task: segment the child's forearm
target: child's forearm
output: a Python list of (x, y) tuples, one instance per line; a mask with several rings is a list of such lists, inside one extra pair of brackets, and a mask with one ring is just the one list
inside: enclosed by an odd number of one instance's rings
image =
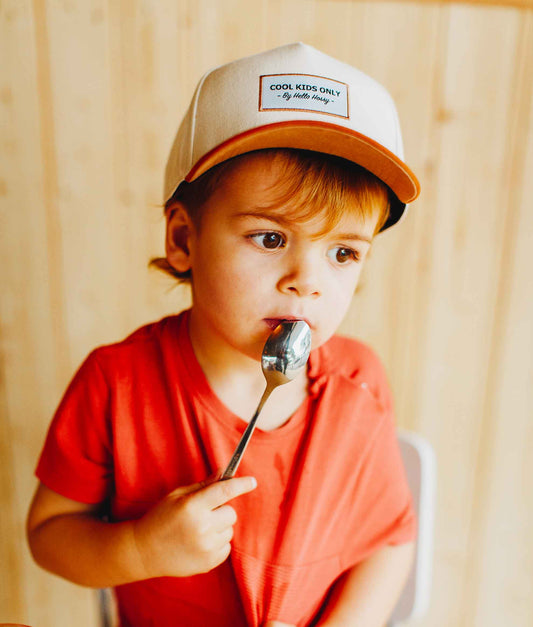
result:
[(30, 548), (37, 563), (44, 568), (77, 584), (97, 588), (110, 587), (132, 582), (146, 578), (142, 561), (136, 548), (132, 522), (114, 523), (106, 523), (86, 514), (75, 513), (56, 516), (44, 522), (29, 533)]
[(410, 570), (414, 554), (414, 543), (395, 546), (386, 546), (348, 572), (337, 582), (323, 615), (316, 627), (382, 627), (388, 620), (401, 593)]
[(34, 558), (43, 568), (79, 584), (94, 587), (110, 587), (145, 579), (159, 577), (185, 577), (209, 571), (224, 561), (230, 553), (233, 528), (237, 518), (236, 512), (227, 502), (254, 489), (258, 483), (251, 477), (237, 477), (223, 482), (205, 481), (175, 489), (153, 506), (138, 520), (107, 524), (98, 518), (99, 505), (84, 504), (64, 497), (41, 484), (36, 493), (28, 515), (27, 527), (29, 544)]

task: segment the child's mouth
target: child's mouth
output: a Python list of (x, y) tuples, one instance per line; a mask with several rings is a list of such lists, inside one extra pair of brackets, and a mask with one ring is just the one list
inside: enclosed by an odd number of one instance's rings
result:
[(284, 317), (282, 318), (266, 318), (265, 321), (268, 326), (273, 330), (282, 322), (299, 320), (302, 318), (290, 317)]

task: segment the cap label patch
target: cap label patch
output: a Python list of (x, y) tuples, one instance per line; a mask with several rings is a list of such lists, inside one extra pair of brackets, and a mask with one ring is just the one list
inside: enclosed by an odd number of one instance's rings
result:
[(324, 77), (304, 74), (278, 74), (260, 76), (259, 105), (259, 111), (281, 110), (313, 111), (337, 116), (345, 118), (349, 118), (348, 97), (348, 84)]

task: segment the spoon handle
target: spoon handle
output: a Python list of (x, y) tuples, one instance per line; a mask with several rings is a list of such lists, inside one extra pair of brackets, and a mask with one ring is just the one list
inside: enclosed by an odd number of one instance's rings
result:
[(220, 480), (225, 480), (233, 477), (236, 471), (256, 425), (257, 419), (265, 403), (275, 386), (267, 384), (264, 392), (256, 410), (252, 418), (247, 426), (236, 447), (229, 463), (221, 476)]

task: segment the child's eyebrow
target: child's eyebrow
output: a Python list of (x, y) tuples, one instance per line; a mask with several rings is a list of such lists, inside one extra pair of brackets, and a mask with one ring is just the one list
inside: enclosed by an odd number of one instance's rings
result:
[(275, 214), (270, 212), (266, 209), (259, 209), (255, 211), (250, 210), (233, 214), (232, 218), (234, 219), (247, 218), (252, 217), (250, 218), (262, 219), (270, 221), (278, 224), (282, 226), (288, 226), (291, 224), (291, 220), (287, 219), (283, 215)]
[(340, 234), (335, 234), (335, 237), (341, 240), (355, 240), (367, 242), (367, 243), (372, 244), (372, 239), (357, 233), (338, 233)]

